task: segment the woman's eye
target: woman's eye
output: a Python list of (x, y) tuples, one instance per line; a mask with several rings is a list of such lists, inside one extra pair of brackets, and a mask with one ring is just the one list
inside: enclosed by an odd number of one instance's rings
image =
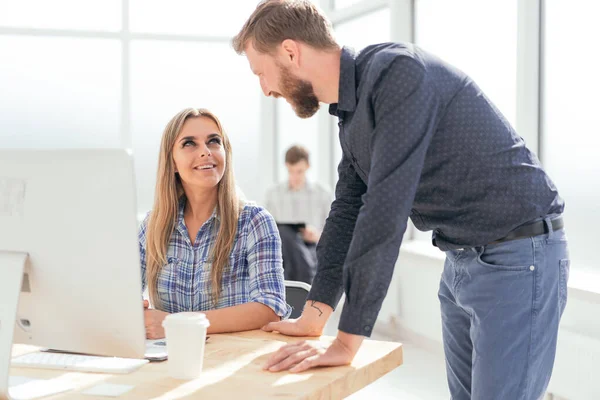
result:
[(210, 139), (208, 143), (211, 144), (211, 143), (215, 143), (219, 145), (221, 144), (221, 139), (219, 138), (214, 138)]
[(183, 147), (195, 146), (195, 143), (193, 141), (189, 140), (187, 141), (185, 141), (182, 146)]

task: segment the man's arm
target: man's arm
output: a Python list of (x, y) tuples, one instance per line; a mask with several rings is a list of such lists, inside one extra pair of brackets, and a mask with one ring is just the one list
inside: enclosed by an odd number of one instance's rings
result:
[(339, 179), (336, 188), (336, 198), (333, 202), (317, 247), (317, 272), (312, 284), (311, 290), (307, 298), (307, 308), (311, 300), (326, 304), (333, 309), (339, 301), (342, 294), (342, 286), (343, 266), (351, 241), (356, 221), (362, 203), (361, 196), (368, 190), (365, 184), (359, 177), (347, 156), (344, 154), (338, 168)]
[(426, 79), (424, 67), (414, 59), (398, 55), (382, 73), (372, 97), (375, 125), (372, 142), (372, 151), (367, 194), (363, 198), (364, 203), (357, 220), (354, 235), (346, 260), (344, 270), (344, 283), (346, 299), (339, 326), (340, 331), (356, 335), (370, 336), (378, 314), (388, 289), (419, 181), (428, 147), (436, 125), (439, 104), (432, 86)]

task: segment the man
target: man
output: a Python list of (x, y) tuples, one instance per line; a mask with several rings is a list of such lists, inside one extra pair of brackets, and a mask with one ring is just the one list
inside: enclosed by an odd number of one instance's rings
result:
[(321, 365), (338, 365), (350, 363), (365, 336), (370, 335), (387, 290), (409, 217), (420, 230), (433, 230), (433, 243), (447, 255), (439, 291), (449, 388), (453, 399), (534, 399), (542, 396), (550, 378), (554, 360), (558, 325), (565, 303), (569, 260), (561, 215), (565, 204), (536, 158), (497, 109), (467, 75), (413, 45), (392, 43), (369, 46), (358, 54), (347, 48), (340, 48), (332, 38), (331, 24), (310, 1), (267, 0), (260, 3), (233, 42), (235, 51), (246, 55), (252, 70), (258, 76), (265, 95), (286, 98), (300, 118), (315, 114), (321, 102), (330, 104), (329, 112), (338, 118), (343, 152), (335, 198), (317, 249), (318, 269), (301, 318), (270, 324), (264, 328), (290, 335), (319, 335), (344, 289), (346, 296), (336, 340), (326, 349), (310, 343), (289, 344), (271, 356), (266, 366), (271, 371), (289, 369), (294, 372)]
[[(311, 284), (316, 271), (316, 244), (319, 239), (326, 219), (330, 209), (331, 199), (331, 194), (318, 183), (308, 182), (306, 178), (307, 171), (310, 166), (308, 152), (303, 146), (294, 145), (287, 150), (285, 156), (285, 163), (288, 173), (288, 180), (269, 189), (266, 198), (266, 207), (277, 221), (282, 243), (284, 273), (287, 280), (301, 281)], [(297, 229), (298, 222), (304, 224), (303, 228)]]

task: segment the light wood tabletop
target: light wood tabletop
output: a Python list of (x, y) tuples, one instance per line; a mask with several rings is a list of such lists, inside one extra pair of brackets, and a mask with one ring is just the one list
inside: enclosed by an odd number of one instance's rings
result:
[[(167, 362), (152, 362), (129, 374), (88, 373), (27, 368), (11, 368), (10, 375), (41, 379), (48, 379), (71, 383), (77, 389), (47, 397), (47, 399), (107, 399), (107, 397), (85, 395), (80, 392), (101, 383), (131, 385), (135, 388), (117, 398), (138, 400), (161, 399), (254, 399), (341, 399), (359, 390), (402, 364), (402, 347), (400, 343), (365, 340), (352, 364), (348, 366), (313, 369), (299, 374), (285, 372), (273, 373), (262, 370), (262, 366), (270, 354), (285, 343), (303, 339), (259, 331), (229, 334), (211, 334), (206, 346), (203, 370), (201, 376), (194, 380), (185, 381), (168, 377)], [(30, 346), (13, 345), (13, 356), (33, 351)], [(331, 342), (334, 338), (325, 336), (320, 338), (307, 338), (307, 340), (319, 340)]]

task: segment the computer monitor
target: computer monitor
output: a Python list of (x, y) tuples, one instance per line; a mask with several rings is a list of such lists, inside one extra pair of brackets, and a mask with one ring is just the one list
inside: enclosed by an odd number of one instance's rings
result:
[(9, 368), (12, 343), (22, 343), (73, 352), (134, 358), (144, 358), (145, 334), (141, 289), (140, 259), (137, 237), (136, 199), (132, 155), (125, 149), (48, 150), (4, 150), (0, 151), (0, 381), (5, 376), (1, 370)]

